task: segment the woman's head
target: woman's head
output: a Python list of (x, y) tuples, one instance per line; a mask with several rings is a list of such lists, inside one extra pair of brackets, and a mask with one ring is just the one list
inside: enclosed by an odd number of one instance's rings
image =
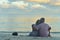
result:
[(40, 24), (40, 20), (39, 19), (36, 21), (36, 25)]

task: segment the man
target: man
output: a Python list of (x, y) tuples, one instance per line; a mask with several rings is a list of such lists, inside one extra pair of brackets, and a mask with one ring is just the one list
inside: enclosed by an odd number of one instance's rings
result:
[(45, 22), (45, 18), (41, 18), (40, 21), (41, 23), (40, 24), (35, 26), (36, 29), (39, 30), (39, 36), (42, 37), (46, 37), (50, 36), (50, 31), (51, 27), (47, 24), (43, 22)]

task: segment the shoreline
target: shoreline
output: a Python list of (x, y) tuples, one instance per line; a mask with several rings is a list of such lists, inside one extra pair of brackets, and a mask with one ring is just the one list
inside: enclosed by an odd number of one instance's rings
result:
[[(22, 33), (30, 33), (32, 31), (26, 31), (28, 32), (22, 31), (0, 31), (0, 33), (11, 33), (15, 32)], [(52, 33), (60, 33), (60, 32), (49, 32)]]

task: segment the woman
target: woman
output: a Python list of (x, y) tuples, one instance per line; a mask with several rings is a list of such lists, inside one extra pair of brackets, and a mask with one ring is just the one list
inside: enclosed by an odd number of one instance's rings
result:
[(32, 24), (32, 32), (28, 35), (31, 36), (39, 36), (39, 32), (38, 31), (35, 27), (37, 27), (35, 26), (40, 24), (40, 20), (38, 20), (37, 19), (36, 24)]

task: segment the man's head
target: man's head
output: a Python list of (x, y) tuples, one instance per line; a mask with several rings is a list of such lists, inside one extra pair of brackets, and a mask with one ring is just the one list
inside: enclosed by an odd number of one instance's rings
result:
[(42, 23), (46, 22), (45, 21), (45, 18), (41, 18), (40, 21)]

